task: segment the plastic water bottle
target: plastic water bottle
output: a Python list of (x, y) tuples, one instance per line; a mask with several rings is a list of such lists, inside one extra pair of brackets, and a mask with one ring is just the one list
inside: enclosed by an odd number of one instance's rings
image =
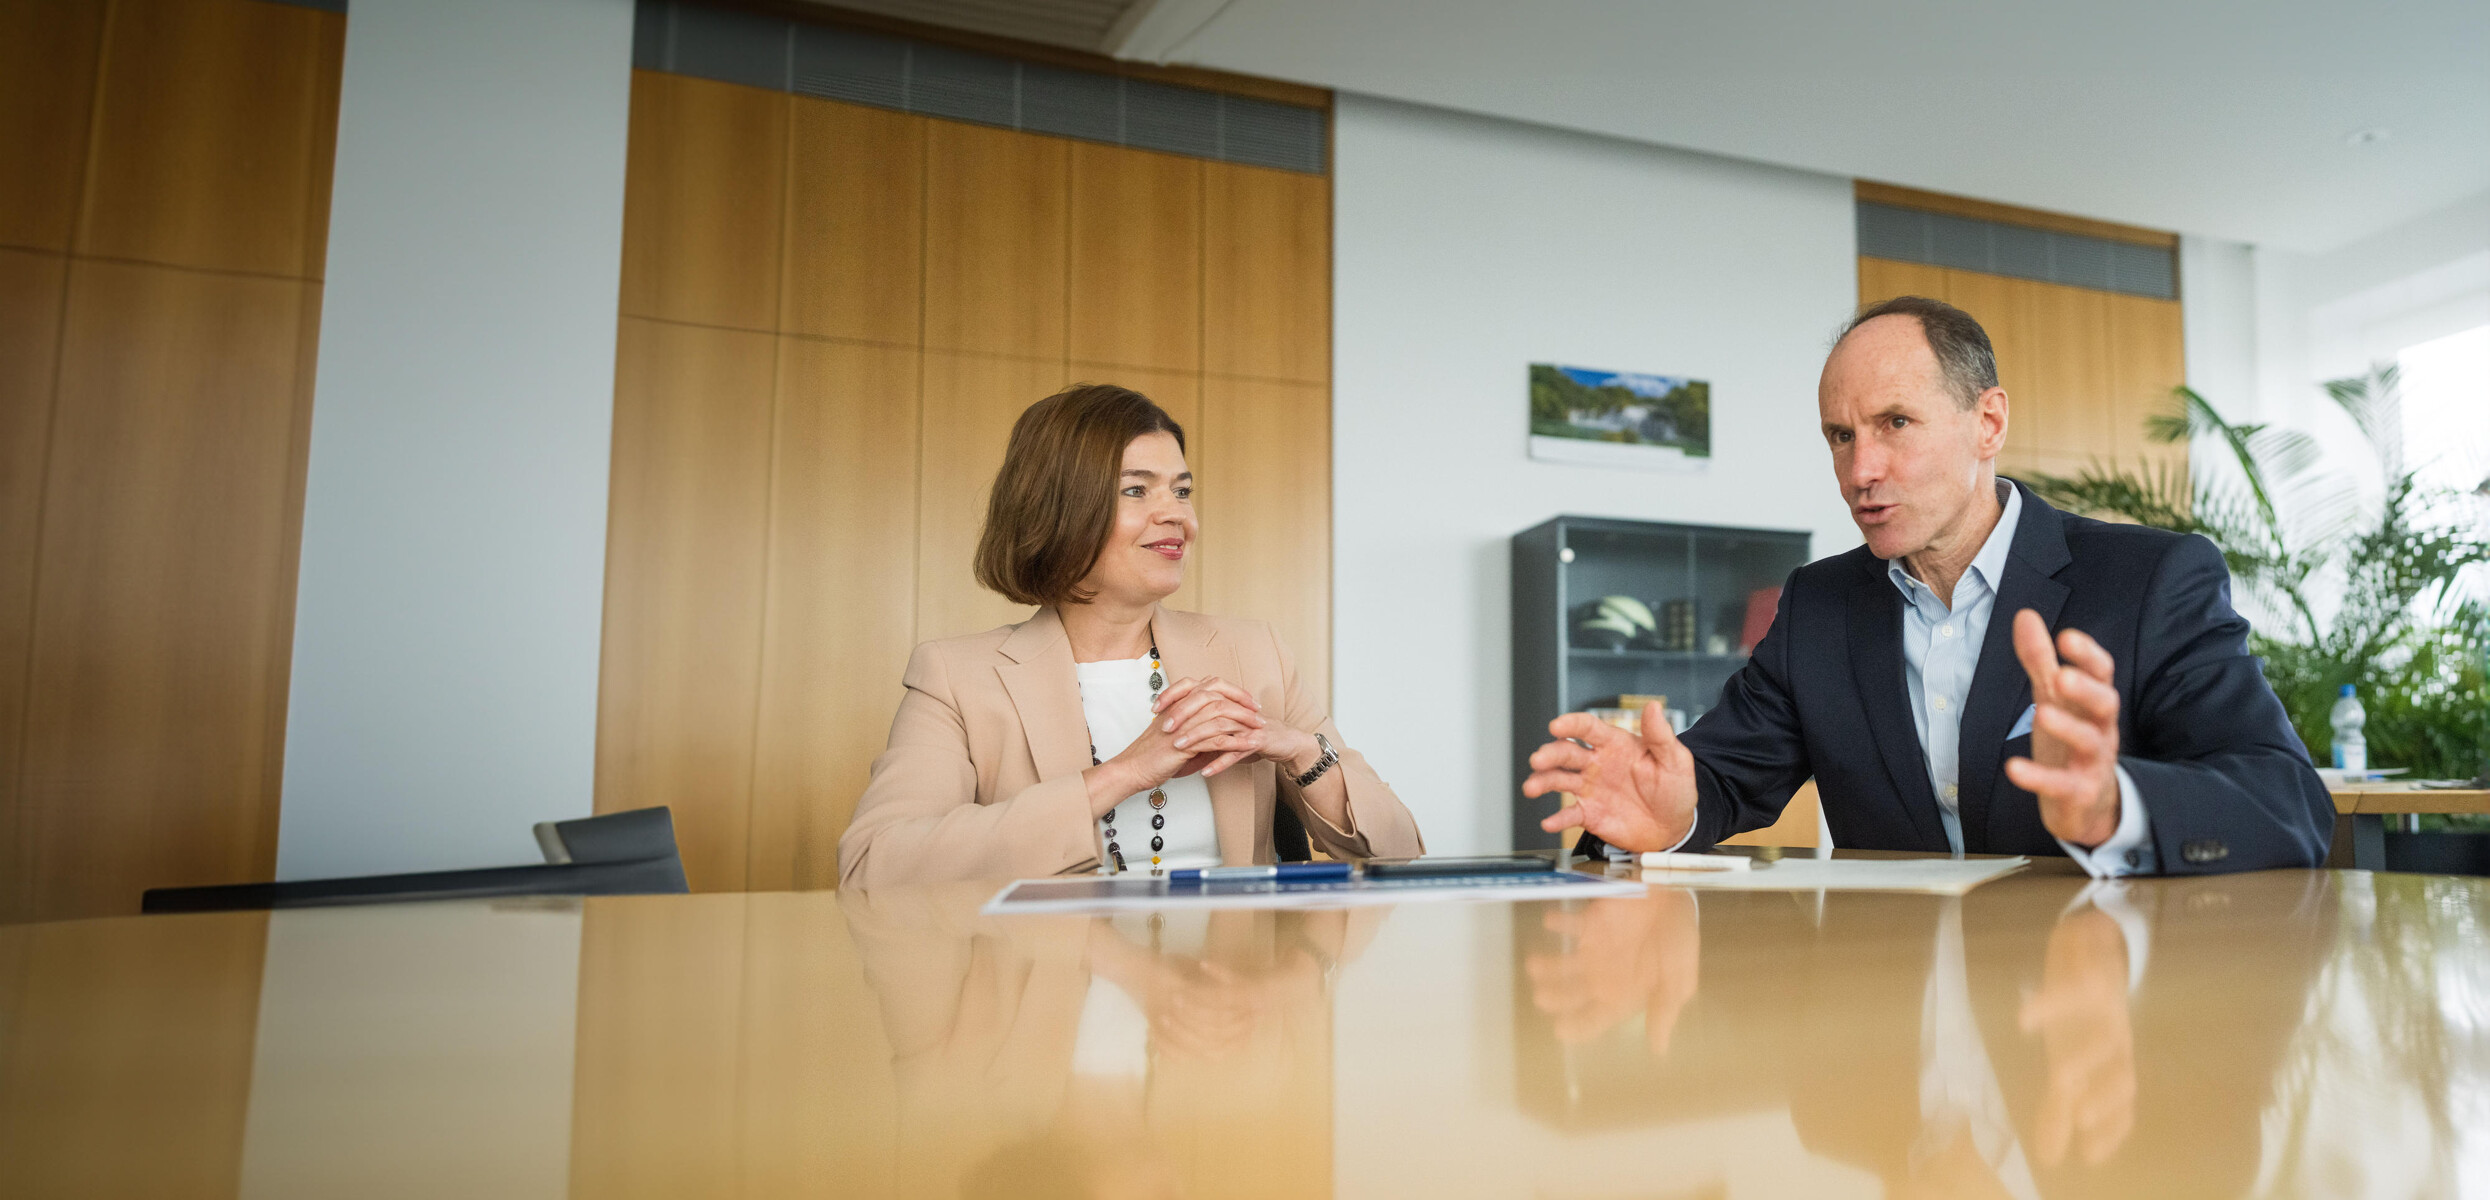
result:
[(2353, 685), (2341, 685), (2338, 698), (2329, 715), (2333, 733), (2332, 753), (2335, 767), (2350, 773), (2361, 773), (2367, 770), (2364, 730), (2366, 715)]

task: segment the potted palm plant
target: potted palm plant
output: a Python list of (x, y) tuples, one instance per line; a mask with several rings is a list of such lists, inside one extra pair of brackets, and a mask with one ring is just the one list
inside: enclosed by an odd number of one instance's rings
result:
[[(2147, 419), (2150, 440), (2194, 446), (2195, 470), (2153, 463), (2098, 463), (2074, 476), (2036, 475), (2026, 481), (2040, 497), (2073, 511), (2207, 536), (2222, 550), (2232, 574), (2236, 604), (2252, 623), (2251, 648), (2316, 761), (2329, 762), (2329, 713), (2341, 685), (2354, 685), (2368, 713), (2369, 762), (2404, 767), (2418, 778), (2478, 779), (2490, 774), (2489, 604), (2466, 574), (2490, 560), (2490, 482), (2470, 494), (2425, 486), (2404, 460), (2397, 369), (2382, 364), (2365, 375), (2328, 382), (2324, 391), (2355, 424), (2378, 466), (2375, 492), (2327, 462), (2318, 441), (2304, 431), (2227, 420), (2198, 392), (2178, 387), (2173, 410)], [(2456, 832), (2490, 827), (2483, 819), (2429, 818), (2424, 831)]]

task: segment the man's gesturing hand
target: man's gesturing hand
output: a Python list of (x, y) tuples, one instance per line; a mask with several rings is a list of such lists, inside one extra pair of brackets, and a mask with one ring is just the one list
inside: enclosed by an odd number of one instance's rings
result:
[(1679, 844), (1693, 824), (1696, 802), (1693, 756), (1675, 737), (1659, 705), (1652, 704), (1641, 713), (1641, 739), (1583, 713), (1568, 714), (1550, 722), (1550, 733), (1559, 740), (1544, 745), (1529, 757), (1533, 772), (1524, 783), (1524, 795), (1534, 798), (1556, 792), (1572, 792), (1578, 801), (1542, 821), (1542, 828), (1553, 833), (1578, 825), (1619, 848), (1631, 851), (1667, 850)]
[(2036, 796), (2045, 827), (2055, 836), (2082, 847), (2096, 847), (2116, 833), (2120, 814), (2120, 791), (2117, 779), (2119, 697), (2114, 685), (2114, 660), (2095, 640), (2077, 629), (2061, 630), (2053, 646), (2043, 619), (2033, 609), (2017, 612), (2013, 632), (2015, 651), (2030, 678), (2034, 709), (2032, 758), (2010, 758), (2004, 766), (2009, 780)]

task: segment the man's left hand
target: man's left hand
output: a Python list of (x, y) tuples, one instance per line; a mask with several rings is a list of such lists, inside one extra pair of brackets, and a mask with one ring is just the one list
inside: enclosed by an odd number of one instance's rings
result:
[(2036, 796), (2045, 828), (2064, 841), (2088, 848), (2105, 843), (2118, 829), (2121, 797), (2117, 774), (2119, 697), (2114, 685), (2114, 662), (2106, 650), (2081, 630), (2062, 630), (2053, 644), (2044, 620), (2032, 609), (2017, 612), (2013, 632), (2016, 653), (2030, 678), (2034, 709), (2031, 758), (2015, 757), (2004, 764), (2008, 779)]

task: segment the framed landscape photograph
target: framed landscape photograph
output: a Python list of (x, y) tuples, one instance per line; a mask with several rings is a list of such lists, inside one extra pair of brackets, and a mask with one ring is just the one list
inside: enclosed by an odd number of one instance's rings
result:
[(1529, 457), (1535, 460), (1662, 471), (1704, 468), (1710, 456), (1708, 382), (1688, 378), (1534, 363), (1529, 366)]

